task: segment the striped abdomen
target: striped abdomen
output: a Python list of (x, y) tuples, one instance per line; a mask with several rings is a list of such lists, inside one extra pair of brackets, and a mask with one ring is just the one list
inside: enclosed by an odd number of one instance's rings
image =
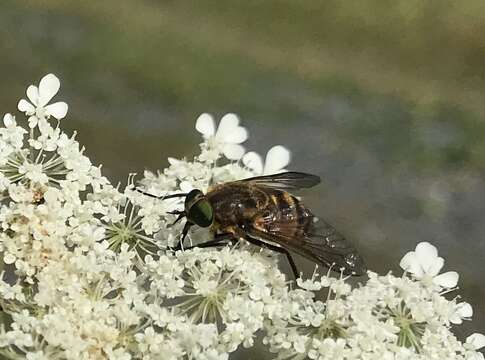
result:
[(257, 229), (269, 233), (283, 233), (289, 239), (296, 239), (300, 238), (312, 228), (314, 216), (308, 209), (299, 202), (299, 200), (287, 192), (269, 189), (268, 194), (269, 202), (265, 209), (262, 210), (254, 220), (253, 226)]

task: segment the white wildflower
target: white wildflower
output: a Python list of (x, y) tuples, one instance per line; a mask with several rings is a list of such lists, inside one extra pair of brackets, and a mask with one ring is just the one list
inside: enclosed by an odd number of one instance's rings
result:
[(47, 105), (52, 98), (56, 95), (60, 87), (60, 80), (53, 74), (48, 74), (41, 79), (38, 87), (31, 85), (27, 88), (27, 96), (30, 102), (24, 99), (21, 99), (18, 104), (18, 109), (26, 114), (29, 118), (29, 127), (34, 128), (40, 120), (47, 119), (51, 116), (59, 120), (65, 117), (69, 106), (63, 102), (57, 102), (50, 105)]
[(444, 288), (452, 288), (457, 285), (459, 277), (458, 273), (451, 271), (441, 274), (439, 273), (444, 264), (443, 258), (439, 257), (436, 247), (427, 242), (421, 242), (416, 247), (415, 251), (408, 252), (401, 260), (400, 265), (404, 270), (412, 274), (418, 279), (420, 279), (426, 282), (431, 282)]
[[(214, 119), (210, 114), (204, 113), (199, 116), (196, 122), (196, 129), (203, 135), (207, 142), (207, 160), (215, 160), (218, 153), (223, 153), (229, 160), (239, 160), (244, 154), (244, 147), (240, 144), (246, 140), (248, 135), (246, 129), (239, 125), (239, 119), (236, 114), (229, 113), (223, 116), (216, 132)], [(210, 152), (214, 152), (214, 154), (209, 154)]]
[(473, 315), (473, 310), (470, 304), (466, 302), (462, 302), (457, 304), (454, 306), (454, 312), (450, 318), (450, 322), (454, 324), (460, 324), (465, 320), (469, 320)]
[(264, 164), (261, 156), (255, 152), (249, 152), (244, 155), (242, 159), (243, 164), (253, 171), (258, 175), (267, 175), (285, 171), (285, 167), (290, 163), (290, 151), (283, 146), (279, 145), (276, 145), (267, 152)]

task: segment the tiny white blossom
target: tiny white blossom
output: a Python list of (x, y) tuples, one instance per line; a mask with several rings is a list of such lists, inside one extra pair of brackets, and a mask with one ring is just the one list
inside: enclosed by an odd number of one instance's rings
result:
[(5, 264), (12, 264), (16, 261), (16, 257), (13, 255), (9, 253), (6, 253), (4, 256), (3, 260)]
[(10, 113), (6, 113), (3, 118), (4, 128), (0, 128), (0, 135), (6, 143), (12, 146), (16, 149), (18, 149), (22, 146), (24, 134), (28, 132), (21, 127), (18, 127), (14, 117)]
[(455, 311), (452, 315), (450, 319), (450, 322), (456, 324), (460, 324), (465, 320), (463, 319), (468, 320), (473, 316), (473, 310), (470, 304), (466, 302), (462, 302), (455, 305)]
[(472, 348), (476, 350), (480, 350), (481, 348), (485, 347), (485, 335), (480, 333), (474, 333), (466, 338), (466, 343), (472, 346)]
[(28, 116), (29, 125), (32, 129), (37, 125), (38, 121), (43, 119), (47, 119), (51, 116), (59, 120), (65, 117), (69, 106), (64, 102), (58, 102), (48, 105), (48, 102), (58, 93), (60, 86), (60, 80), (53, 74), (48, 74), (41, 79), (38, 87), (31, 84), (27, 89), (27, 96), (30, 102), (24, 99), (21, 99), (18, 104), (18, 109), (23, 112)]
[(244, 165), (255, 172), (258, 175), (267, 175), (285, 171), (285, 167), (289, 164), (291, 155), (289, 150), (284, 147), (280, 145), (276, 145), (267, 152), (264, 164), (262, 158), (258, 153), (254, 152), (249, 152), (244, 155), (242, 159)]
[(427, 242), (421, 242), (416, 247), (415, 251), (408, 252), (402, 259), (400, 263), (401, 268), (412, 274), (418, 279), (422, 279), (426, 281), (430, 280), (435, 284), (445, 288), (452, 288), (457, 285), (459, 277), (458, 273), (451, 271), (438, 275), (444, 264), (444, 259), (438, 256), (437, 248)]
[(42, 183), (47, 183), (48, 179), (47, 175), (43, 172), (43, 168), (42, 164), (33, 164), (25, 160), (24, 164), (20, 165), (19, 168), (19, 174), (23, 175), (28, 179), (34, 182)]
[(222, 152), (229, 160), (238, 160), (244, 155), (244, 148), (241, 144), (248, 138), (247, 130), (243, 127), (239, 125), (239, 119), (236, 114), (229, 113), (223, 116), (216, 132), (214, 118), (210, 114), (204, 113), (198, 117), (196, 124), (196, 130), (201, 133), (209, 144), (209, 148)]

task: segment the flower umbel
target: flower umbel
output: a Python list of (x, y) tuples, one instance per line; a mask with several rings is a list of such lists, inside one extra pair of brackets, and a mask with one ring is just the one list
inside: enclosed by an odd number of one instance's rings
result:
[[(241, 144), (248, 136), (235, 114), (225, 114), (216, 130), (214, 121), (209, 114), (200, 115), (195, 126), (204, 138), (201, 154), (190, 161), (169, 158), (170, 167), (156, 173), (146, 172), (136, 185), (133, 174), (122, 192), (102, 176), (101, 167), (92, 165), (73, 135), (64, 134), (57, 122), (51, 124), (51, 118), (60, 119), (67, 115), (67, 103), (48, 104), (61, 87), (58, 78), (50, 74), (41, 79), (39, 86), (31, 86), (17, 107), (28, 116), (26, 120), (5, 114), (0, 132), (0, 259), (4, 265), (0, 274), (0, 304), (2, 311), (0, 331), (0, 357), (8, 359), (77, 360), (181, 359), (226, 360), (237, 348), (253, 346), (257, 337), (280, 359), (354, 360), (359, 359), (435, 359), (484, 360), (478, 350), (485, 345), (485, 335), (474, 333), (463, 343), (455, 338), (451, 324), (458, 325), (472, 317), (473, 311), (470, 304), (445, 297), (449, 292), (457, 290), (458, 274), (453, 271), (439, 275), (444, 262), (430, 243), (421, 243), (401, 260), (403, 275), (368, 273), (358, 286), (352, 288), (346, 277), (314, 274), (310, 279), (299, 279), (291, 285), (278, 267), (277, 255), (271, 251), (255, 248), (240, 241), (236, 245), (173, 251), (182, 230), (174, 214), (183, 210), (183, 198), (161, 200), (156, 197), (197, 188), (205, 192), (213, 184), (281, 171), (289, 164), (289, 152), (280, 145), (269, 150), (265, 162), (255, 153), (245, 154)], [(190, 233), (187, 238), (195, 245), (213, 238), (210, 232), (199, 229)], [(222, 153), (227, 159), (240, 161), (222, 162)]]
[[(135, 174), (131, 174), (128, 179), (128, 184), (124, 196), (120, 197), (120, 201), (117, 206), (117, 211), (113, 212), (104, 217), (109, 222), (104, 225), (106, 233), (106, 239), (109, 244), (109, 249), (118, 252), (123, 244), (127, 245), (129, 249), (135, 250), (140, 261), (143, 261), (145, 255), (155, 255), (159, 249), (159, 246), (145, 225), (144, 220), (142, 204), (137, 205), (139, 197), (134, 190), (134, 185), (133, 181)], [(151, 203), (152, 199), (143, 199)]]
[(411, 311), (403, 301), (395, 309), (388, 308), (389, 315), (399, 329), (397, 344), (408, 348), (413, 347), (418, 353), (421, 349), (421, 344), (420, 340), (424, 333), (427, 325), (423, 322), (419, 322), (414, 319)]

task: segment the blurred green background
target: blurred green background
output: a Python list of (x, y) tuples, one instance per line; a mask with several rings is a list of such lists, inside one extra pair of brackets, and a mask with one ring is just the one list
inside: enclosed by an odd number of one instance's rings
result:
[[(70, 103), (70, 114), (61, 124), (68, 132), (78, 129), (78, 138), (94, 162), (104, 164), (104, 173), (115, 182), (125, 181), (128, 172), (164, 168), (167, 156), (190, 157), (197, 153), (200, 138), (193, 126), (199, 113), (238, 112), (251, 135), (246, 147), (264, 153), (274, 144), (284, 144), (293, 151), (292, 169), (316, 173), (325, 180), (318, 190), (307, 192), (307, 204), (355, 242), (373, 270), (383, 272), (390, 268), (397, 271), (399, 259), (420, 241), (432, 241), (446, 260), (446, 269), (460, 272), (460, 293), (475, 309), (474, 321), (459, 328), (460, 337), (475, 330), (485, 332), (485, 223), (482, 219), (485, 208), (485, 1), (364, 0), (360, 1), (190, 1), (41, 1), (1, 0), (0, 5), (0, 107), (2, 112), (13, 112), (27, 85), (37, 82), (45, 74), (52, 71), (62, 79), (60, 99)], [(261, 359), (257, 348), (243, 353), (242, 358)]]

